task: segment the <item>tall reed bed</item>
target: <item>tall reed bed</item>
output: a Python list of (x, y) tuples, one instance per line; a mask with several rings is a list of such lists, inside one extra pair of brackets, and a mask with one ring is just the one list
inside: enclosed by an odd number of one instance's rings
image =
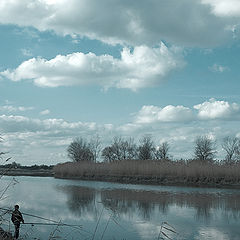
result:
[(240, 163), (236, 163), (232, 165), (220, 163), (204, 163), (197, 161), (173, 161), (135, 160), (124, 160), (122, 161), (117, 161), (109, 163), (78, 162), (70, 162), (59, 164), (54, 167), (54, 173), (55, 177), (64, 178), (74, 178), (100, 180), (116, 180), (121, 181), (121, 179), (134, 180), (134, 182), (145, 182), (147, 181), (155, 183), (161, 183), (165, 182), (168, 183), (173, 182), (177, 183), (220, 184), (240, 184)]

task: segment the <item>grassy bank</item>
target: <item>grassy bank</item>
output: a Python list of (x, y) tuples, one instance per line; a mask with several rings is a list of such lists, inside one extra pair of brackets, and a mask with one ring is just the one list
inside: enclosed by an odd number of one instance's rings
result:
[(53, 170), (54, 172), (54, 176), (58, 178), (76, 178), (84, 180), (92, 180), (109, 181), (127, 183), (152, 184), (177, 185), (199, 186), (203, 186), (226, 187), (224, 186), (240, 187), (240, 162), (233, 165), (214, 163), (203, 163), (195, 161), (158, 161), (146, 160), (142, 161), (136, 160), (125, 160), (123, 161), (117, 161), (110, 163), (73, 162), (69, 162), (56, 165)]
[(45, 177), (49, 177), (53, 176), (53, 171), (49, 169), (10, 169), (0, 168), (0, 171), (1, 175), (12, 176), (34, 176)]

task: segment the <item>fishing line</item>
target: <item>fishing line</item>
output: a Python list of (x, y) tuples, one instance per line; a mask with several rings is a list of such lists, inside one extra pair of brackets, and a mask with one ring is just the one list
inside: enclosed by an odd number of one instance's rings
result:
[(32, 222), (24, 223), (26, 222), (22, 223), (22, 224), (27, 225), (25, 224), (30, 225), (53, 225), (57, 226), (55, 225), (60, 226), (66, 226), (75, 227), (79, 227), (79, 225), (64, 224), (60, 223), (56, 224), (58, 223), (46, 223), (34, 222), (30, 223)]
[[(59, 223), (60, 222), (50, 219), (39, 216), (34, 215), (32, 214), (24, 213), (22, 212), (23, 215), (28, 216), (34, 217), (39, 219), (55, 223), (55, 225), (59, 225)], [(82, 225), (74, 225), (62, 223), (60, 223), (61, 226), (67, 226), (76, 228), (80, 229), (78, 228), (82, 228)], [(13, 210), (5, 208), (0, 208), (0, 210), (8, 211), (8, 212), (12, 213), (13, 211)]]
[[(59, 221), (54, 220), (35, 215), (22, 212), (23, 215), (32, 217), (47, 221), (54, 223), (53, 225), (66, 226), (73, 228), (79, 231), (79, 230), (86, 233), (91, 234), (93, 234), (89, 232), (83, 229), (82, 230), (82, 225), (70, 225), (72, 224), (59, 223)], [(0, 206), (0, 210), (8, 211), (5, 213), (12, 213), (13, 211), (12, 209), (2, 208)], [(39, 225), (44, 225), (44, 223), (39, 223), (41, 224), (36, 224)], [(45, 225), (47, 225), (46, 223)]]

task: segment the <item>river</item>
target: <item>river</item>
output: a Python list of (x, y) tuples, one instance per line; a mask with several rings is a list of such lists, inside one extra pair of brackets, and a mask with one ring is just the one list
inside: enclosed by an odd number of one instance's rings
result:
[[(11, 177), (6, 176), (0, 180), (1, 194), (1, 208), (12, 208), (15, 204), (19, 205), (26, 223), (51, 223), (42, 219), (27, 215), (28, 214), (54, 220), (62, 224), (81, 225), (81, 229), (77, 227), (34, 224), (25, 224), (21, 226), (20, 234), (23, 239), (44, 239), (55, 239), (48, 236), (59, 236), (63, 239), (90, 239), (139, 240), (143, 239), (150, 240), (164, 238), (164, 234), (173, 239), (200, 240), (240, 240), (240, 190), (231, 189), (198, 188), (184, 187), (137, 185), (87, 181), (56, 179), (49, 177), (15, 177), (16, 181)], [(2, 209), (2, 228), (13, 230), (12, 224), (8, 222), (11, 216)], [(159, 235), (161, 228), (163, 232)]]

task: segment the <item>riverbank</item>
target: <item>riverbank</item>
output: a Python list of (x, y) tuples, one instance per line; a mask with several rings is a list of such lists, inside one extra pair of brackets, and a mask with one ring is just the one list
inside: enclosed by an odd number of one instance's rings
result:
[(182, 178), (166, 177), (157, 177), (125, 176), (91, 176), (69, 177), (64, 177), (54, 176), (55, 178), (64, 179), (78, 180), (89, 181), (95, 181), (112, 182), (126, 184), (132, 184), (153, 185), (176, 186), (200, 187), (226, 188), (229, 188), (240, 189), (240, 182), (236, 183), (228, 182), (223, 179), (207, 178), (186, 178), (180, 179)]
[(178, 162), (166, 161), (162, 162), (158, 161), (148, 161), (150, 160), (142, 161), (127, 160), (123, 161), (119, 161), (111, 163), (96, 163), (86, 162), (76, 163), (70, 162), (56, 165), (53, 170), (54, 172), (54, 177), (58, 178), (71, 179), (102, 181), (137, 184), (164, 185), (186, 186), (203, 187), (232, 188), (240, 188), (240, 164), (230, 165), (225, 165), (217, 163), (211, 164), (204, 164), (197, 162)]
[(53, 170), (49, 169), (17, 169), (10, 169), (0, 168), (0, 171), (1, 175), (12, 176), (29, 176), (46, 177), (53, 177), (54, 175)]

